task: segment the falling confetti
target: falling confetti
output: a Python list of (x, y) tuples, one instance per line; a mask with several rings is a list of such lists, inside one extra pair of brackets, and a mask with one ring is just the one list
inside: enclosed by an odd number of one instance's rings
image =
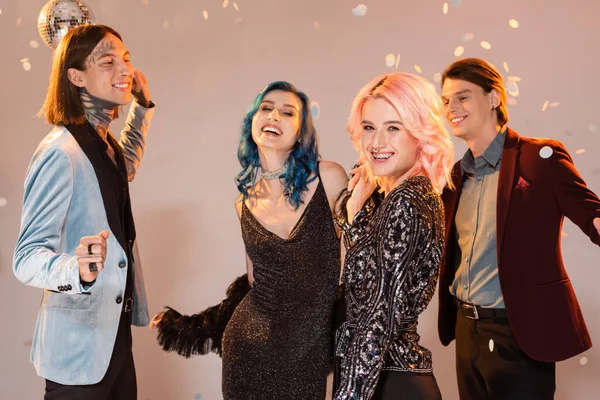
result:
[(541, 148), (539, 153), (542, 158), (547, 159), (552, 156), (553, 152), (553, 150), (552, 148), (548, 146), (545, 146)]
[(386, 61), (386, 66), (388, 67), (392, 67), (394, 66), (396, 61), (396, 56), (392, 53), (388, 53), (390, 54), (387, 54), (385, 59)]
[(509, 81), (509, 83), (506, 89), (509, 94), (514, 97), (518, 97), (519, 93), (519, 89), (517, 83), (514, 81)]
[(422, 70), (420, 66), (418, 65), (414, 65), (414, 68), (417, 73), (421, 74), (422, 72)]
[(23, 58), (19, 61), (22, 63), (29, 61), (29, 58)]
[(149, 5), (149, 0), (141, 0), (141, 3), (144, 5)]
[(443, 5), (443, 14), (447, 14), (448, 12), (448, 4), (446, 1)]
[(440, 83), (442, 78), (442, 77), (441, 73), (437, 72), (435, 73), (434, 73), (433, 77), (433, 81), (436, 83)]
[(320, 108), (319, 103), (315, 101), (311, 101), (310, 106), (311, 112), (313, 119), (318, 119), (320, 115)]
[(462, 46), (457, 46), (454, 51), (454, 55), (457, 57), (460, 57), (464, 52), (464, 47)]
[(515, 29), (519, 27), (519, 23), (516, 19), (512, 19), (510, 21), (509, 19), (509, 24), (512, 28), (516, 28)]
[(503, 66), (506, 72), (509, 72), (509, 68), (507, 63), (505, 62), (503, 62)]
[(37, 41), (33, 40), (32, 39), (29, 43), (30, 47), (34, 48), (38, 48), (39, 47), (39, 43)]
[(0, 8), (0, 14), (2, 14), (2, 10)]
[(397, 70), (400, 60), (400, 52), (397, 56), (396, 61), (395, 67)]
[(163, 28), (165, 29), (169, 28), (170, 24), (171, 23), (167, 20), (164, 20), (162, 24)]
[(229, 0), (223, 0), (223, 4), (222, 7), (225, 8), (228, 6), (229, 2)]
[(581, 357), (580, 360), (580, 365), (584, 366), (585, 365), (586, 365), (588, 361), (587, 357), (583, 356), (585, 357)]
[(490, 352), (493, 352), (494, 350), (494, 343), (493, 339), (490, 339), (489, 344), (489, 348)]
[(543, 106), (542, 108), (542, 112), (544, 112), (547, 108), (549, 104), (549, 103), (550, 102), (546, 101)]
[(579, 155), (585, 153), (586, 150), (583, 147), (582, 149), (578, 149), (575, 154)]
[(481, 41), (481, 47), (485, 49), (486, 50), (487, 50), (491, 49), (491, 45), (490, 43), (485, 41)]
[(507, 102), (507, 104), (512, 105), (513, 105), (513, 106), (517, 104), (517, 99), (516, 99), (513, 97), (508, 97)]
[(318, 21), (314, 21), (313, 24), (313, 25), (316, 29), (320, 29), (320, 25)]
[(591, 132), (595, 132), (597, 129), (597, 125), (593, 124), (590, 124), (588, 127), (589, 131)]
[(0, 207), (3, 207), (7, 205), (7, 200), (4, 198), (0, 198)]
[(239, 11), (239, 8), (236, 2), (233, 2), (233, 6), (236, 11)]
[(549, 104), (549, 107), (556, 107), (561, 103), (559, 102), (553, 102)]
[(367, 13), (367, 6), (363, 4), (358, 4), (352, 11), (353, 15), (360, 17), (364, 17)]
[(520, 82), (521, 80), (522, 79), (516, 76), (510, 76), (508, 77), (507, 78), (508, 81)]
[(474, 34), (472, 33), (468, 33), (464, 35), (463, 34), (462, 40), (465, 42), (470, 41), (474, 38)]
[(203, 10), (203, 16), (206, 21), (208, 18), (208, 12), (207, 10)]
[(31, 64), (28, 62), (24, 62), (23, 64), (22, 62), (22, 66), (25, 71), (30, 71), (31, 69)]

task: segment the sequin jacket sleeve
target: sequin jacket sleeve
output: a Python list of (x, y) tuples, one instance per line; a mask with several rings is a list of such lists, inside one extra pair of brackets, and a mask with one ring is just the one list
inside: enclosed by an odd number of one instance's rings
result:
[(367, 237), (361, 237), (347, 254), (345, 282), (347, 287), (348, 319), (345, 327), (340, 328), (341, 340), (337, 345), (341, 350), (341, 380), (334, 399), (370, 399), (373, 395), (382, 369), (419, 372), (431, 372), (431, 356), (429, 351), (419, 346), (416, 324), (419, 315), (426, 307), (435, 291), (443, 243), (443, 207), (439, 198), (427, 182), (426, 186), (416, 182), (405, 184), (390, 193), (374, 215)]
[(354, 245), (359, 237), (364, 234), (377, 206), (381, 201), (381, 194), (375, 193), (370, 197), (369, 197), (363, 206), (355, 215), (352, 222), (348, 221), (348, 217), (345, 209), (347, 201), (351, 194), (352, 193), (346, 192), (346, 198), (340, 202), (339, 208), (343, 208), (336, 213), (335, 220), (336, 224), (343, 234), (344, 245), (347, 249)]

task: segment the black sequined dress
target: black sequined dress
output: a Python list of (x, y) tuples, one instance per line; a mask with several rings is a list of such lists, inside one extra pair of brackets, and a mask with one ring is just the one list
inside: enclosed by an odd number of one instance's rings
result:
[(263, 227), (245, 205), (242, 206), (241, 227), (247, 253), (253, 264), (254, 285), (236, 309), (223, 335), (223, 396), (225, 400), (242, 399), (278, 400), (283, 399), (307, 400), (324, 399), (326, 394), (326, 382), (329, 369), (333, 310), (339, 276), (340, 261), (339, 242), (335, 230), (330, 209), (323, 185), (319, 180), (317, 188), (287, 240), (282, 238)]

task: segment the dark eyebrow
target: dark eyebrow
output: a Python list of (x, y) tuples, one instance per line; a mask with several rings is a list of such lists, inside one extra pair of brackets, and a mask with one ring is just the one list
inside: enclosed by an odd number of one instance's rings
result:
[[(293, 105), (288, 104), (284, 104), (284, 107), (287, 107), (292, 108), (296, 110), (299, 108)], [(263, 100), (261, 104), (264, 103), (270, 103), (268, 104), (274, 105), (275, 103), (273, 101), (269, 100)]]
[[(99, 56), (95, 58), (98, 59), (99, 59), (110, 56), (111, 57), (119, 57), (114, 53), (104, 53)], [(128, 51), (124, 53), (123, 57), (131, 55), (129, 51)]]
[[(463, 94), (467, 94), (473, 92), (469, 89), (466, 89), (462, 90), (453, 94), (454, 96)], [(442, 99), (446, 99), (448, 97), (443, 95), (442, 94)]]

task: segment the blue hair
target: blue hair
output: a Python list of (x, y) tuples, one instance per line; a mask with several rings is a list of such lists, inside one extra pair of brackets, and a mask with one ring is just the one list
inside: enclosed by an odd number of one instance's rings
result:
[[(310, 109), (310, 99), (305, 93), (298, 91), (296, 87), (289, 82), (277, 81), (269, 84), (254, 100), (243, 121), (240, 141), (237, 154), (242, 169), (235, 179), (239, 192), (246, 198), (255, 181), (258, 168), (260, 164), (257, 145), (252, 138), (252, 120), (259, 108), (266, 94), (274, 90), (279, 90), (291, 93), (297, 96), (301, 103), (301, 122), (299, 130), (299, 138), (290, 153), (287, 161), (288, 167), (280, 179), (284, 185), (284, 196), (291, 205), (297, 210), (303, 202), (303, 193), (308, 190), (308, 184), (318, 176), (318, 163), (320, 158), (316, 133)], [(314, 172), (314, 177), (310, 177)]]

